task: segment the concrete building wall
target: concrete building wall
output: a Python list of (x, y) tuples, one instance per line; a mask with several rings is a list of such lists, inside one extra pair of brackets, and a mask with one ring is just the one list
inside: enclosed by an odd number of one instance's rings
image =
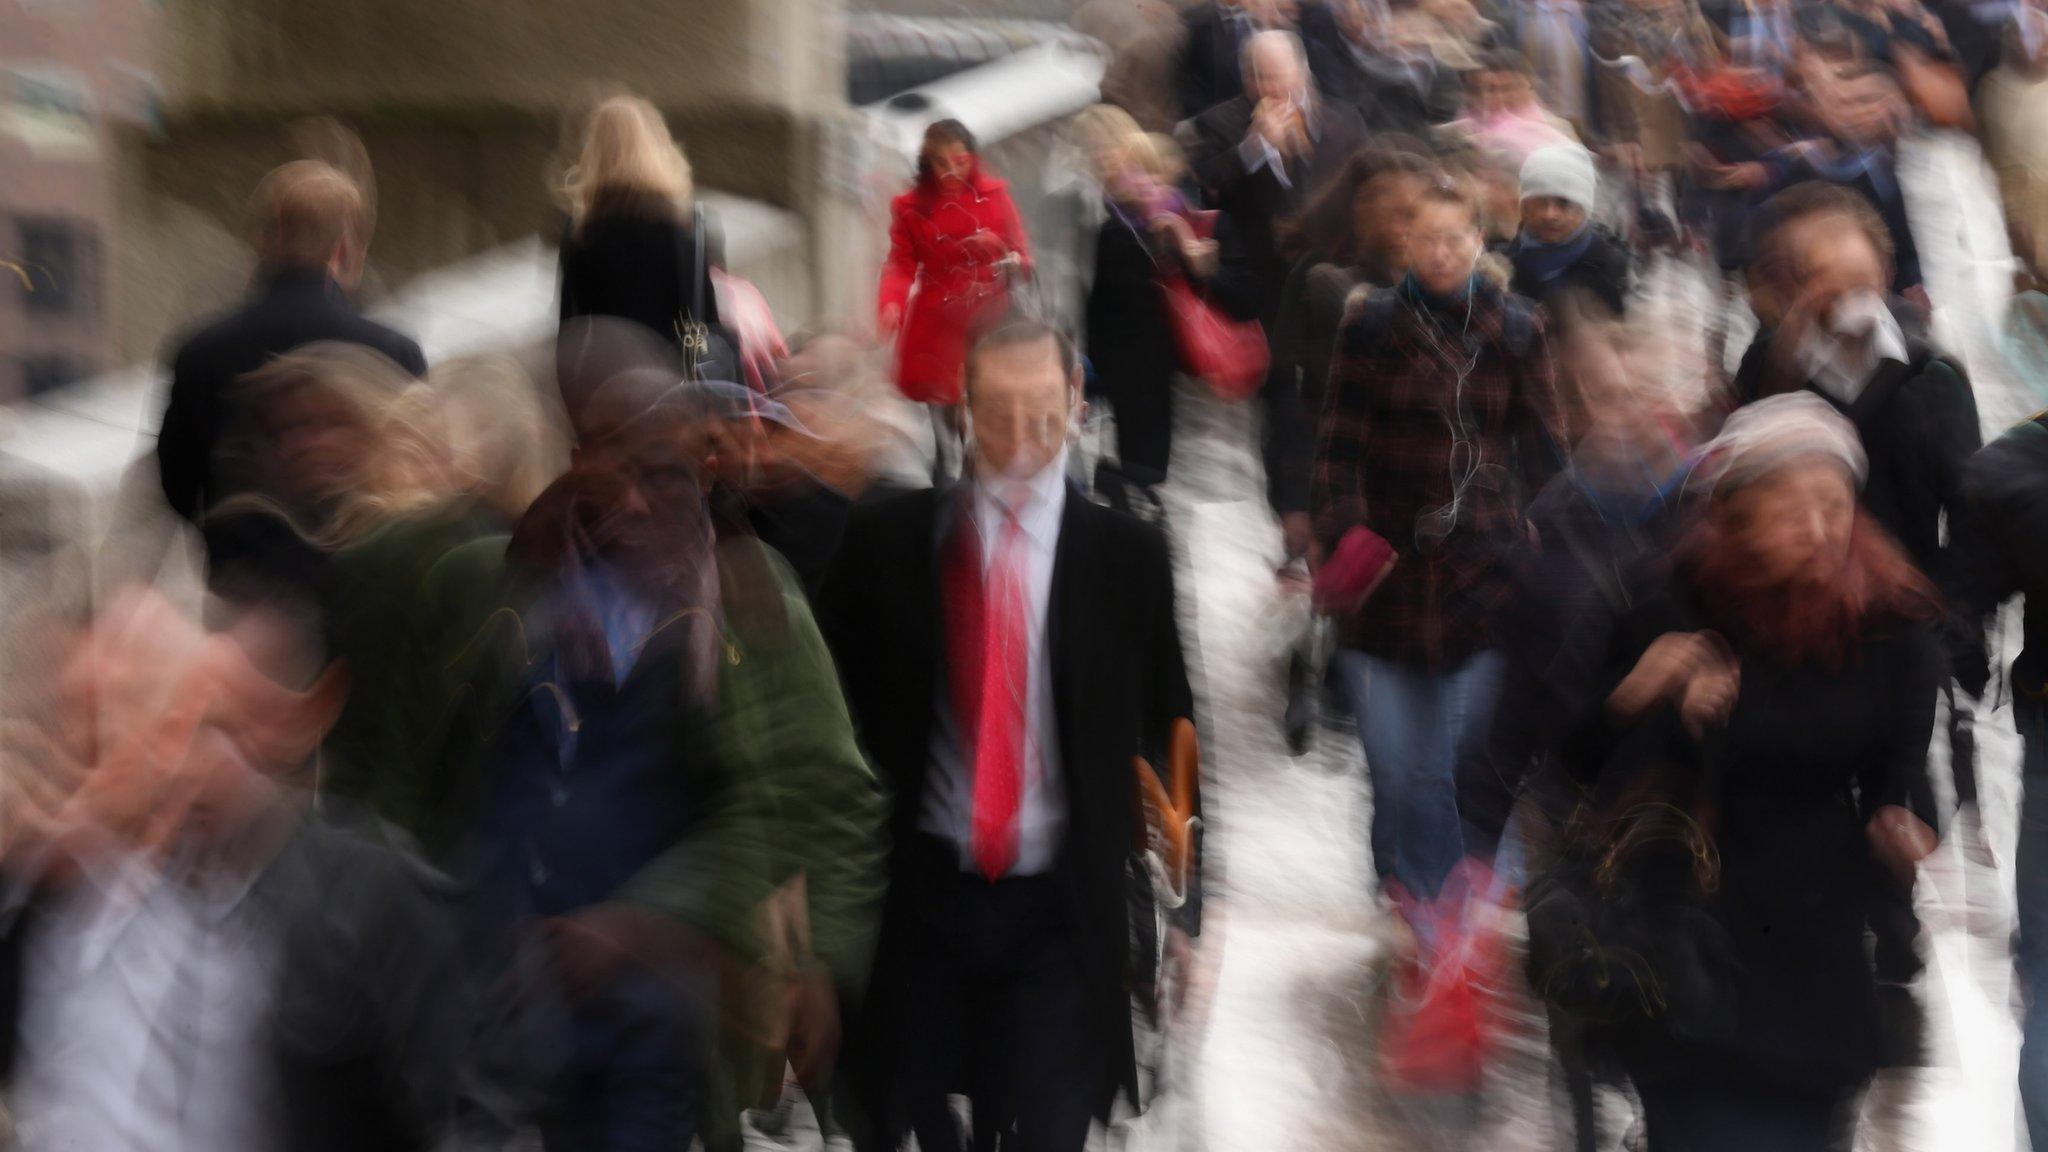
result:
[(107, 346), (119, 303), (114, 262), (121, 246), (112, 162), (119, 133), (152, 120), (158, 103), (150, 49), (156, 6), (143, 0), (0, 0), (0, 265), (0, 398), (0, 402), (103, 370), (115, 362)]
[[(386, 0), (309, 4), (296, 0), (168, 0), (161, 40), (166, 115), (160, 135), (132, 138), (123, 152), (119, 197), (121, 214), (138, 225), (118, 272), (137, 303), (123, 314), (116, 346), (127, 360), (151, 355), (167, 330), (234, 297), (250, 263), (240, 239), (242, 202), (262, 171), (291, 155), (286, 129), (306, 114), (335, 116), (360, 133), (378, 179), (379, 220), (370, 254), (372, 282), (394, 283), (528, 235), (558, 236), (562, 216), (548, 186), (561, 165), (564, 119), (603, 89), (630, 88), (661, 107), (690, 157), (700, 186), (788, 209), (808, 223), (822, 211), (819, 168), (829, 124), (845, 112), (837, 0), (497, 0), (439, 4)], [(806, 313), (819, 293), (815, 282), (775, 301), (786, 312)], [(828, 263), (813, 230), (805, 245), (814, 266)]]

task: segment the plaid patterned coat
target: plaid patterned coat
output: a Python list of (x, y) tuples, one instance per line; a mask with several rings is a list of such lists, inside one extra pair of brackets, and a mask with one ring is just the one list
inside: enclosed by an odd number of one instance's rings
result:
[(1312, 498), (1318, 536), (1329, 549), (1354, 525), (1363, 525), (1388, 540), (1401, 558), (1361, 612), (1343, 622), (1347, 647), (1430, 670), (1450, 666), (1496, 643), (1495, 620), (1509, 592), (1506, 558), (1529, 539), (1524, 513), (1528, 501), (1561, 466), (1565, 441), (1547, 340), (1533, 307), (1482, 280), (1466, 299), (1433, 307), (1401, 289), (1382, 323), (1354, 320), (1345, 330), (1320, 425)]

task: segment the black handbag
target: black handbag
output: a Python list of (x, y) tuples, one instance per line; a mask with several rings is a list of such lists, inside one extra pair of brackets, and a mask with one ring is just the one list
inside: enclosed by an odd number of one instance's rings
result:
[(742, 380), (737, 343), (723, 326), (708, 322), (704, 290), (707, 283), (706, 252), (708, 244), (705, 215), (701, 205), (692, 205), (692, 228), (686, 244), (692, 250), (684, 254), (685, 239), (678, 234), (678, 268), (689, 270), (690, 283), (681, 295), (690, 301), (690, 311), (676, 315), (675, 326), (677, 344), (682, 353), (685, 378), (694, 381), (718, 381), (737, 382)]
[[(1694, 1048), (1731, 1038), (1736, 1024), (1735, 955), (1731, 939), (1711, 907), (1720, 884), (1720, 859), (1713, 840), (1712, 772), (1702, 770), (1689, 803), (1675, 799), (1683, 790), (1655, 787), (1637, 792), (1610, 815), (1583, 804), (1566, 831), (1564, 847), (1533, 877), (1524, 900), (1528, 935), (1526, 966), (1532, 989), (1552, 1008), (1597, 1033)], [(1635, 757), (1646, 748), (1675, 748), (1677, 719), (1670, 709), (1649, 720), (1616, 751), (1619, 757)]]

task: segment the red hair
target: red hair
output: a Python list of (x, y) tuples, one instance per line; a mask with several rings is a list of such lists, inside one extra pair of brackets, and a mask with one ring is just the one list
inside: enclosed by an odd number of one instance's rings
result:
[(1847, 555), (1839, 575), (1823, 585), (1790, 587), (1760, 579), (1756, 564), (1734, 537), (1738, 533), (1707, 518), (1683, 560), (1684, 571), (1710, 617), (1721, 622), (1733, 640), (1755, 646), (1790, 663), (1839, 669), (1868, 624), (1885, 620), (1933, 620), (1941, 614), (1940, 600), (1932, 585), (1889, 534), (1861, 509), (1857, 511)]

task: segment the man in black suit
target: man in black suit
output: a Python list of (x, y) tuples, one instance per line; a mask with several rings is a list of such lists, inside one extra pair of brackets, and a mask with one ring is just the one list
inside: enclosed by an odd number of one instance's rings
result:
[(876, 1148), (894, 1149), (911, 1127), (926, 1152), (950, 1152), (962, 1145), (946, 1096), (963, 1092), (974, 1101), (977, 1144), (1002, 1136), (1004, 1148), (1078, 1152), (1120, 1088), (1136, 1093), (1128, 970), (1127, 864), (1134, 846), (1134, 756), (1161, 746), (1174, 719), (1191, 716), (1192, 705), (1176, 623), (1169, 551), (1156, 529), (1086, 501), (1065, 479), (1066, 436), (1083, 407), (1075, 349), (1052, 328), (1020, 321), (986, 335), (966, 362), (966, 412), (974, 453), (972, 478), (951, 489), (917, 491), (856, 508), (819, 608), (869, 754), (892, 786), (890, 884), (868, 998), (849, 1032), (848, 1070), (869, 1113)]
[[(333, 341), (361, 345), (382, 353), (414, 376), (425, 374), (425, 359), (415, 341), (361, 316), (346, 295), (360, 278), (367, 238), (367, 215), (362, 191), (348, 175), (321, 161), (303, 160), (282, 165), (263, 178), (252, 199), (253, 240), (259, 261), (251, 297), (237, 310), (184, 337), (172, 357), (170, 397), (159, 433), (157, 455), (162, 486), (172, 510), (206, 531), (205, 512), (234, 491), (235, 483), (216, 469), (216, 448), (245, 415), (235, 393), (236, 380), (278, 356), (314, 342)], [(215, 575), (248, 544), (207, 530), (208, 563)]]
[[(1262, 32), (1247, 40), (1243, 55), (1246, 94), (1210, 109), (1189, 126), (1195, 138), (1190, 153), (1207, 202), (1227, 216), (1230, 227), (1218, 233), (1236, 237), (1236, 244), (1224, 247), (1225, 280), (1245, 280), (1259, 301), (1257, 316), (1271, 333), (1292, 261), (1280, 235), (1282, 223), (1301, 212), (1366, 142), (1367, 130), (1357, 108), (1316, 95), (1301, 40), (1287, 32)], [(1283, 450), (1274, 430), (1298, 426), (1300, 398), (1294, 382), (1269, 379), (1262, 395), (1267, 460)], [(1290, 471), (1269, 466), (1268, 500), (1296, 539), (1306, 541), (1308, 494), (1303, 487), (1279, 481)]]
[(1316, 92), (1301, 39), (1286, 31), (1265, 31), (1246, 40), (1242, 55), (1244, 93), (1205, 111), (1187, 127), (1193, 136), (1192, 161), (1207, 202), (1231, 218), (1261, 289), (1261, 318), (1270, 325), (1289, 266), (1279, 242), (1279, 225), (1297, 213), (1338, 174), (1366, 140), (1367, 130), (1356, 108), (1320, 98)]

